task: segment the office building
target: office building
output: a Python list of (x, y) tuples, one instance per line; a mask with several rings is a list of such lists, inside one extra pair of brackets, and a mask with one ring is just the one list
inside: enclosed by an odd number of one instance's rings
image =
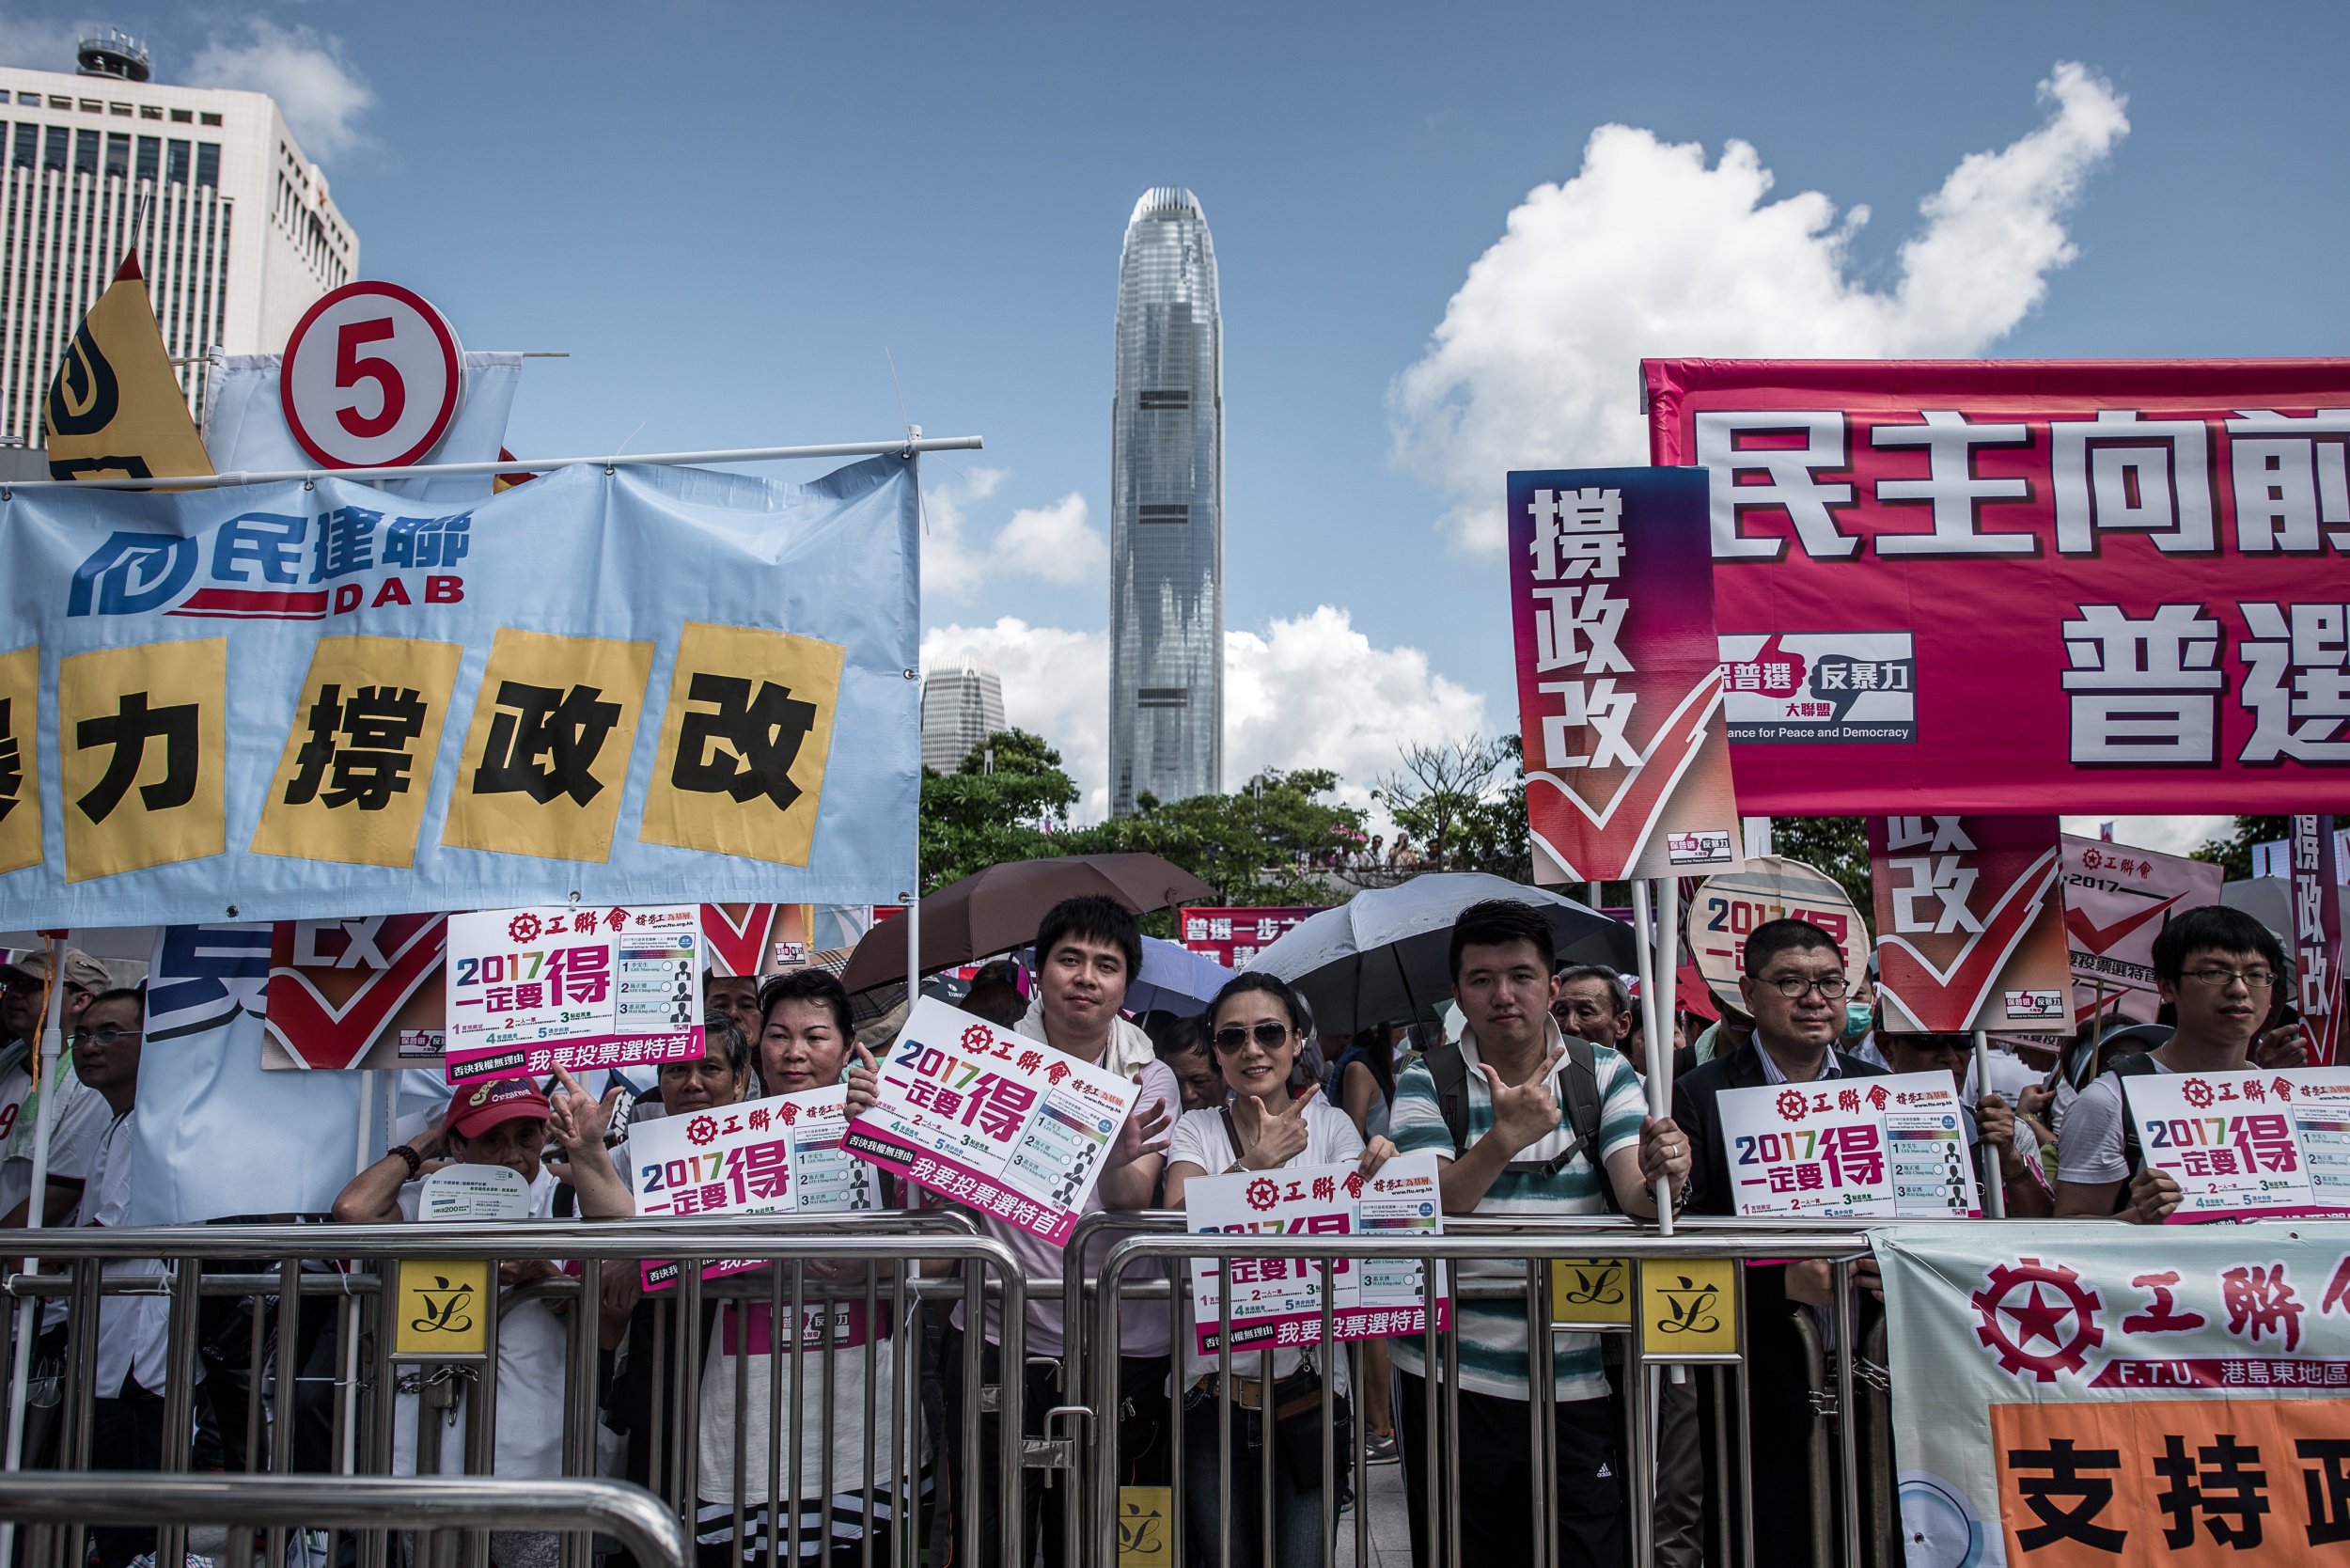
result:
[(923, 767), (946, 774), (956, 773), (971, 752), (1007, 726), (999, 673), (984, 662), (967, 656), (932, 670), (924, 679), (921, 695), (921, 757)]
[(136, 249), (163, 334), (193, 411), (200, 421), (205, 356), (215, 348), (231, 353), (278, 353), (303, 312), (323, 293), (358, 276), (359, 242), (330, 199), (325, 174), (304, 155), (273, 100), (263, 93), (156, 84), (142, 46), (116, 32), (81, 42), (78, 74), (35, 69), (36, 61), (0, 65), (0, 444), (36, 446), (43, 441), (41, 406), (71, 333), (130, 250)]
[(1110, 806), (1113, 814), (1130, 814), (1144, 792), (1170, 801), (1221, 790), (1223, 458), (1220, 304), (1213, 242), (1199, 202), (1189, 190), (1163, 186), (1147, 191), (1136, 205), (1124, 237), (1118, 294), (1112, 428)]

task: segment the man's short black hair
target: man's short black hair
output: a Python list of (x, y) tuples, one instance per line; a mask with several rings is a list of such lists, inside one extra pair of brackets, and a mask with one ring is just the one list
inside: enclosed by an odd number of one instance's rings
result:
[(837, 1028), (846, 1042), (854, 1040), (849, 997), (838, 977), (825, 969), (806, 967), (780, 974), (766, 981), (760, 991), (759, 1004), (762, 1033), (767, 1019), (779, 1002), (793, 999), (817, 1001), (828, 1006)]
[(1196, 1051), (1211, 1054), (1208, 1019), (1205, 1015), (1176, 1017), (1157, 1032), (1154, 1038), (1155, 1054), (1161, 1061), (1169, 1061)]
[(1523, 941), (1535, 945), (1543, 973), (1549, 973), (1556, 961), (1556, 947), (1549, 918), (1539, 907), (1520, 900), (1499, 899), (1478, 902), (1460, 911), (1451, 929), (1449, 957), (1449, 974), (1456, 986), (1459, 980), (1464, 949), (1470, 946), (1498, 946)]
[(1042, 968), (1058, 944), (1071, 938), (1109, 943), (1117, 947), (1125, 958), (1125, 978), (1130, 984), (1138, 973), (1142, 961), (1141, 933), (1136, 916), (1117, 902), (1102, 895), (1085, 895), (1064, 900), (1048, 911), (1040, 925), (1035, 946), (1038, 965)]
[(113, 987), (101, 992), (92, 997), (89, 1006), (93, 1008), (102, 1003), (123, 1002), (131, 1004), (144, 1017), (146, 1003), (145, 988), (143, 984), (135, 987)]
[(1599, 980), (1606, 986), (1613, 1011), (1618, 1017), (1631, 1012), (1633, 1009), (1629, 987), (1623, 976), (1610, 966), (1590, 964), (1575, 964), (1562, 966), (1555, 977), (1561, 990), (1567, 983), (1591, 980)]
[(2245, 911), (2222, 905), (2205, 905), (2186, 910), (2170, 920), (2154, 941), (2152, 958), (2157, 977), (2177, 985), (2183, 978), (2186, 960), (2192, 952), (2208, 950), (2233, 954), (2255, 953), (2280, 978), (2287, 963), (2281, 943), (2266, 926)]
[(1744, 952), (1744, 972), (1747, 977), (1760, 978), (1765, 965), (1781, 952), (1824, 949), (1835, 954), (1839, 950), (1833, 938), (1820, 926), (1798, 918), (1785, 917), (1762, 922), (1749, 934)]
[[(737, 1017), (730, 1011), (709, 1014), (705, 1022), (706, 1056), (718, 1056), (727, 1061), (731, 1072), (740, 1076), (746, 1069), (750, 1059), (750, 1040)], [(671, 1066), (692, 1067), (692, 1061), (663, 1062), (662, 1069)]]
[(723, 973), (714, 968), (705, 970), (701, 978), (701, 985), (705, 997), (713, 986), (722, 981), (745, 980), (752, 984), (755, 991), (760, 987), (759, 977), (753, 976)]

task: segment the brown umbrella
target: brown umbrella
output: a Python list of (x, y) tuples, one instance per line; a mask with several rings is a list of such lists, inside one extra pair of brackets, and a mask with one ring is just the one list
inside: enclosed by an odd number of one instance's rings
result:
[[(1134, 853), (1061, 857), (999, 864), (933, 891), (920, 901), (919, 968), (925, 974), (1009, 951), (1034, 940), (1042, 917), (1064, 898), (1102, 895), (1138, 914), (1217, 898), (1215, 889), (1158, 855)], [(860, 940), (841, 978), (852, 993), (905, 979), (905, 932), (893, 921), (877, 925)]]

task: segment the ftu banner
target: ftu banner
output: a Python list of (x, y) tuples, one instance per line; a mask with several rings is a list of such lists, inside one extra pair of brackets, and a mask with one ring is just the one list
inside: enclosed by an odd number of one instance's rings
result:
[(912, 885), (917, 750), (916, 478), (910, 463), (886, 456), (799, 486), (692, 469), (574, 467), (454, 510), (340, 480), (163, 494), (18, 490), (0, 502), (0, 902), (21, 926), (112, 926), (338, 917), (572, 902), (584, 906), (701, 900), (887, 902)]

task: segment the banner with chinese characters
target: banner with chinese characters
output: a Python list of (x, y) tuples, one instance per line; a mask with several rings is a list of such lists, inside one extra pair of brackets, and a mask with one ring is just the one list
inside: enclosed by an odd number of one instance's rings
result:
[(2332, 815), (2295, 815), (2290, 823), (2293, 923), (2292, 943), (2298, 990), (2297, 1004), (2313, 1062), (2326, 1063), (2337, 1060), (2342, 1000), (2342, 965), (2343, 947), (2340, 877), (2329, 850), (2336, 839)]
[(1945, 1217), (1980, 1215), (1981, 1210), (1956, 1084), (1948, 1073), (1928, 1073), (1760, 1086), (1724, 1091), (1719, 1095), (1723, 1149), (1733, 1178), (1733, 1200), (1739, 1215), (1800, 1215), (1817, 1217)]
[(879, 1066), (879, 1103), (851, 1122), (845, 1147), (928, 1190), (1059, 1246), (1066, 1244), (1140, 1090), (1135, 1082), (930, 998), (921, 998)]
[(2068, 952), (2061, 899), (2060, 833), (2056, 817), (1935, 816), (1875, 818), (1868, 823), (1884, 1027), (1896, 1033), (2067, 1027), (2072, 1021)]
[(1653, 360), (1643, 363), (1653, 463), (1702, 468), (1710, 482), (1715, 613), (1725, 664), (1766, 672), (1752, 691), (1732, 679), (1727, 711), (1741, 808), (1747, 812), (1886, 814), (1927, 808), (1966, 812), (2173, 813), (2325, 809), (2341, 800), (2350, 759), (2350, 359), (2256, 361), (1886, 362)]
[(1885, 1284), (1902, 1529), (1909, 1564), (1973, 1564), (1978, 1568), (2213, 1568), (2248, 1563), (2350, 1564), (2350, 1435), (2342, 1418), (2350, 1373), (2350, 1222), (2303, 1221), (2149, 1233), (2133, 1227), (2058, 1221), (1887, 1227), (1872, 1233)]
[[(1192, 1178), (1183, 1191), (1187, 1230), (1199, 1234), (1435, 1237), (1443, 1232), (1437, 1167), (1433, 1153), (1394, 1157), (1368, 1182), (1352, 1163)], [(1324, 1271), (1321, 1260), (1295, 1258), (1231, 1259), (1230, 1341), (1233, 1352), (1321, 1343)], [(1426, 1332), (1430, 1301), (1423, 1298), (1422, 1263), (1400, 1259), (1335, 1259), (1327, 1265), (1328, 1294), (1336, 1341)], [(1197, 1349), (1203, 1355), (1218, 1355), (1223, 1341), (1223, 1261), (1194, 1257), (1190, 1273)], [(1438, 1333), (1449, 1328), (1449, 1301), (1440, 1268), (1433, 1301)]]
[(574, 899), (583, 910), (676, 898), (869, 902), (913, 886), (917, 761), (915, 487), (911, 464), (884, 457), (800, 486), (691, 469), (572, 467), (451, 511), (343, 480), (162, 494), (15, 490), (0, 507), (0, 899), (16, 925), (100, 927), (432, 913)]
[(1509, 572), (1528, 816), (1536, 881), (1546, 885), (1702, 873), (1739, 865), (1741, 845), (1723, 718), (1725, 673), (1713, 625), (1705, 477), (1686, 470), (1614, 468), (1518, 472), (1508, 474)]
[[(632, 1123), (625, 1151), (638, 1217), (873, 1212), (881, 1207), (881, 1177), (874, 1167), (844, 1152), (846, 1088), (833, 1086)], [(673, 1285), (682, 1271), (675, 1262), (647, 1260), (642, 1280), (649, 1291)], [(702, 1268), (706, 1279), (763, 1265), (740, 1260), (711, 1262)]]
[(2184, 1199), (2170, 1217), (2172, 1224), (2264, 1215), (2350, 1215), (2350, 1068), (2310, 1068), (2278, 1071), (2140, 1074), (2121, 1080), (2144, 1164), (2168, 1171), (2179, 1183)]
[(445, 1073), (449, 1082), (619, 1067), (700, 1058), (706, 1052), (701, 1007), (701, 947), (696, 905), (655, 905), (591, 910), (560, 907), (475, 912), (448, 917)]
[(441, 1067), (445, 1051), (446, 1006), (443, 983), (447, 921), (437, 915), (400, 915), (337, 920), (275, 922), (273, 929), (265, 1019), (264, 1067), (303, 1069)]
[(2215, 864), (2069, 835), (2063, 837), (2065, 917), (2076, 1009), (2084, 1019), (2120, 996), (2132, 999), (2131, 1014), (2151, 1021), (2154, 1016), (2156, 983), (2152, 952), (2154, 941), (2172, 917), (2188, 909), (2221, 902), (2226, 870)]
[(1746, 938), (1755, 928), (1770, 920), (1785, 917), (1803, 919), (1822, 928), (1835, 944), (1845, 967), (1848, 985), (1856, 991), (1865, 979), (1869, 933), (1841, 885), (1810, 864), (1779, 856), (1751, 856), (1737, 870), (1708, 877), (1684, 905), (1684, 946), (1693, 966), (1718, 1000), (1745, 1011), (1737, 982), (1743, 973)]
[(1181, 946), (1235, 970), (1246, 967), (1258, 952), (1326, 906), (1281, 906), (1244, 907), (1183, 906), (1178, 911)]

